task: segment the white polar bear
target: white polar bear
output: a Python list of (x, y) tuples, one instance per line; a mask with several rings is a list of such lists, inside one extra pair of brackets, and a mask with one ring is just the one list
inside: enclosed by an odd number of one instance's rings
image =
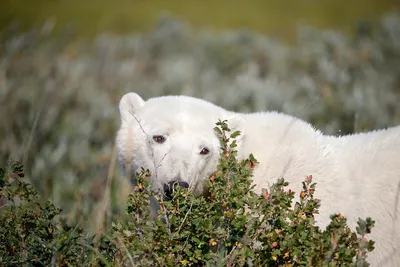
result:
[(145, 102), (137, 93), (128, 93), (122, 97), (119, 105), (122, 122), (116, 140), (119, 161), (126, 173), (136, 173), (141, 167), (149, 169), (154, 175), (152, 183), (155, 189), (167, 190), (170, 182), (178, 182), (183, 186), (190, 186), (196, 195), (204, 194), (206, 190), (203, 181), (216, 169), (220, 151), (218, 138), (213, 129), (217, 121), (227, 119), (229, 128), (242, 131), (237, 146), (239, 160), (246, 158), (252, 152), (259, 163), (254, 172), (253, 182), (256, 186), (255, 191), (260, 194), (262, 188), (267, 188), (279, 178), (284, 177), (295, 192), (300, 192), (302, 182), (307, 175), (311, 175), (317, 184), (316, 197), (322, 200), (320, 211), (316, 218), (317, 224), (323, 227), (330, 221), (329, 214), (340, 213), (347, 217), (349, 225), (354, 231), (358, 218), (372, 217), (376, 222), (370, 238), (376, 241), (375, 249), (368, 258), (372, 266), (400, 266), (400, 210), (399, 206), (400, 182), (400, 126), (383, 130), (338, 137), (324, 135), (302, 120), (276, 112), (265, 112), (249, 114), (234, 113), (200, 99), (184, 96), (167, 96), (152, 98)]

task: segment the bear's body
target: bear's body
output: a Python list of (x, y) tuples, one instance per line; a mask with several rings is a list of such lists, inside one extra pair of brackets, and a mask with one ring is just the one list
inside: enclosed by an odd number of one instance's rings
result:
[(300, 191), (305, 176), (312, 175), (313, 181), (317, 183), (316, 197), (322, 201), (319, 215), (316, 216), (317, 224), (324, 228), (330, 220), (328, 216), (334, 213), (341, 213), (347, 218), (349, 225), (354, 231), (358, 218), (372, 217), (376, 222), (370, 238), (376, 241), (375, 248), (368, 258), (372, 266), (400, 266), (400, 126), (383, 130), (338, 137), (324, 135), (302, 120), (276, 112), (241, 114), (228, 111), (210, 103), (196, 98), (181, 96), (173, 96), (153, 98), (146, 102), (134, 93), (130, 93), (121, 98), (120, 109), (122, 122), (117, 137), (117, 146), (119, 160), (125, 171), (134, 173), (142, 167), (150, 169), (154, 175), (153, 186), (157, 189), (172, 181), (187, 182), (198, 196), (205, 192), (203, 181), (216, 169), (219, 156), (219, 141), (213, 130), (218, 119), (227, 119), (230, 127), (241, 132), (237, 147), (239, 159), (247, 158), (251, 152), (259, 163), (255, 169), (253, 180), (256, 192), (260, 193), (262, 188), (267, 188), (279, 178), (283, 177), (290, 183), (289, 187), (296, 192)]

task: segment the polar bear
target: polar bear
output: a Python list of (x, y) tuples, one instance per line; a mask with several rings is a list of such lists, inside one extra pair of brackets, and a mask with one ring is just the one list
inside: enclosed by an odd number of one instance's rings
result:
[(316, 216), (317, 225), (324, 227), (330, 222), (329, 214), (340, 213), (347, 217), (349, 225), (354, 231), (358, 218), (372, 217), (376, 222), (370, 237), (376, 242), (375, 249), (368, 258), (372, 266), (400, 266), (400, 210), (399, 206), (400, 182), (400, 126), (382, 130), (343, 136), (328, 136), (317, 130), (308, 123), (297, 118), (277, 112), (264, 112), (245, 114), (228, 111), (209, 102), (197, 98), (185, 96), (164, 96), (149, 99), (145, 102), (137, 93), (128, 93), (121, 98), (119, 105), (121, 120), (121, 125), (116, 137), (116, 143), (119, 162), (126, 174), (134, 174), (142, 167), (153, 172), (152, 185), (154, 190), (163, 190), (167, 193), (172, 183), (177, 182), (182, 186), (191, 188), (196, 196), (206, 193), (204, 182), (216, 168), (220, 152), (218, 138), (213, 129), (219, 119), (228, 121), (228, 125), (231, 129), (241, 131), (237, 147), (239, 160), (246, 158), (252, 153), (259, 163), (255, 169), (253, 177), (256, 193), (260, 193), (262, 188), (267, 188), (279, 178), (284, 177), (295, 192), (300, 192), (302, 182), (307, 175), (311, 175), (317, 184), (316, 197), (322, 201), (319, 215)]

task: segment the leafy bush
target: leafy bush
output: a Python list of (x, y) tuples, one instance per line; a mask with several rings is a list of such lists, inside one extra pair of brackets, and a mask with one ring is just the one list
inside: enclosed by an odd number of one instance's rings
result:
[(9, 167), (5, 169), (0, 169), (0, 266), (47, 266), (51, 265), (64, 266), (70, 265), (75, 266), (80, 266), (92, 258), (91, 251), (87, 246), (92, 245), (91, 237), (84, 233), (82, 229), (70, 227), (54, 218), (62, 211), (48, 201), (43, 202), (33, 187), (23, 180), (24, 176), (23, 168), (22, 164), (15, 162), (10, 162)]
[[(129, 197), (128, 213), (132, 216), (128, 223), (117, 222), (113, 224), (113, 238), (119, 240), (120, 246), (121, 263), (148, 266), (281, 266), (322, 266), (328, 264), (332, 266), (346, 266), (354, 263), (358, 266), (367, 266), (366, 253), (373, 250), (373, 241), (367, 241), (364, 236), (370, 232), (374, 222), (369, 218), (358, 222), (357, 234), (351, 231), (346, 224), (346, 219), (340, 214), (332, 214), (330, 223), (324, 231), (315, 226), (313, 217), (320, 205), (320, 201), (314, 198), (315, 186), (311, 176), (305, 179), (299, 201), (292, 205), (295, 195), (291, 190), (287, 190), (288, 182), (281, 179), (261, 195), (256, 195), (252, 190), (251, 180), (252, 170), (257, 163), (256, 159), (252, 156), (241, 162), (237, 162), (235, 138), (240, 132), (231, 133), (225, 121), (219, 121), (215, 130), (219, 133), (221, 142), (221, 152), (218, 170), (206, 181), (209, 191), (207, 195), (197, 198), (186, 189), (176, 186), (171, 200), (165, 200), (162, 195), (152, 193), (148, 180), (151, 174), (144, 169), (136, 176), (137, 184)], [(152, 196), (161, 204), (157, 217), (152, 220), (148, 207)]]
[[(100, 237), (95, 244), (92, 236), (75, 227), (69, 227), (63, 222), (56, 220), (61, 211), (48, 202), (43, 203), (32, 186), (23, 181), (24, 174), (21, 163), (13, 162), (6, 170), (0, 169), (0, 191), (3, 202), (0, 214), (0, 264), (10, 266), (41, 266), (45, 265), (72, 266), (118, 265), (163, 266), (324, 266), (350, 265), (368, 266), (366, 259), (367, 252), (372, 251), (374, 242), (366, 240), (366, 234), (370, 233), (374, 223), (370, 218), (358, 222), (357, 234), (351, 231), (346, 224), (346, 219), (339, 214), (331, 215), (331, 221), (326, 230), (322, 230), (315, 226), (313, 217), (320, 205), (320, 201), (314, 198), (315, 186), (310, 175), (303, 183), (303, 191), (299, 192), (299, 201), (292, 205), (295, 195), (290, 189), (286, 190), (288, 184), (283, 178), (259, 195), (254, 193), (251, 178), (253, 169), (258, 161), (252, 156), (238, 163), (235, 138), (241, 133), (231, 133), (225, 121), (219, 121), (215, 130), (220, 135), (221, 153), (218, 168), (206, 181), (209, 191), (205, 196), (197, 197), (183, 187), (176, 186), (170, 199), (166, 200), (161, 193), (152, 191), (149, 182), (151, 174), (144, 169), (136, 175), (137, 183), (129, 197), (127, 211), (130, 216), (128, 221), (116, 220), (106, 235)], [(156, 198), (160, 205), (159, 213), (152, 219), (149, 208), (151, 196)]]
[[(297, 39), (292, 46), (256, 32), (238, 30), (227, 32), (195, 31), (183, 22), (168, 18), (161, 19), (150, 32), (118, 36), (104, 34), (92, 39), (78, 39), (67, 29), (51, 36), (46, 29), (35, 28), (22, 32), (14, 27), (1, 30), (0, 38), (0, 162), (5, 163), (9, 159), (19, 159), (24, 165), (27, 179), (45, 199), (51, 199), (57, 207), (62, 208), (70, 223), (78, 223), (86, 228), (95, 228), (99, 217), (104, 216), (98, 208), (103, 195), (109, 194), (110, 199), (105, 218), (108, 225), (114, 214), (122, 214), (125, 200), (127, 184), (118, 168), (111, 168), (115, 133), (119, 127), (118, 101), (124, 93), (135, 91), (145, 98), (169, 94), (184, 94), (202, 98), (228, 109), (242, 112), (276, 110), (297, 116), (310, 122), (325, 133), (340, 134), (386, 127), (400, 123), (400, 17), (398, 13), (385, 14), (376, 26), (365, 22), (362, 28), (354, 28), (352, 35), (345, 35), (337, 31), (318, 30), (307, 27), (300, 28)], [(111, 186), (106, 186), (108, 176), (112, 177)]]

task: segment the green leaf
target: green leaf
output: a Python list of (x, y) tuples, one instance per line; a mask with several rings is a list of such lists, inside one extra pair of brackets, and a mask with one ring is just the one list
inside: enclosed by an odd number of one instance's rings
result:
[(241, 132), (240, 131), (237, 131), (233, 132), (230, 136), (230, 138), (235, 138), (241, 134)]

